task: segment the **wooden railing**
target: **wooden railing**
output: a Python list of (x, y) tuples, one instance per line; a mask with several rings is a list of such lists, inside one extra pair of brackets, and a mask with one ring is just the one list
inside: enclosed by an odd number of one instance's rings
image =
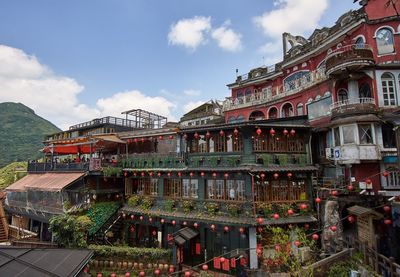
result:
[(37, 238), (38, 234), (22, 228), (16, 226), (10, 225), (9, 226), (9, 237), (13, 239), (21, 240), (28, 239)]
[(2, 222), (1, 223), (3, 226), (3, 228), (5, 232), (6, 238), (10, 237), (9, 236), (9, 230), (8, 223), (6, 219), (5, 214), (3, 207), (3, 202), (0, 202), (0, 217)]

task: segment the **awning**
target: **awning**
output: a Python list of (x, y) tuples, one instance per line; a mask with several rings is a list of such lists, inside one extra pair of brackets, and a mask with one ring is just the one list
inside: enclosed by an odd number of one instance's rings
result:
[(43, 174), (29, 174), (6, 188), (6, 191), (25, 191), (29, 190), (52, 191), (59, 191), (70, 184), (81, 178), (86, 174), (83, 173), (47, 173)]
[(174, 234), (174, 239), (177, 244), (181, 245), (195, 237), (199, 234), (198, 232), (188, 227), (186, 227), (179, 230), (179, 231)]
[(383, 217), (383, 215), (379, 213), (372, 209), (356, 205), (353, 206), (348, 208), (347, 207), (348, 212), (359, 217), (370, 215), (371, 215), (379, 219)]
[(100, 135), (96, 136), (93, 136), (94, 139), (102, 141), (115, 143), (126, 144), (126, 141), (121, 140), (120, 138), (115, 135)]

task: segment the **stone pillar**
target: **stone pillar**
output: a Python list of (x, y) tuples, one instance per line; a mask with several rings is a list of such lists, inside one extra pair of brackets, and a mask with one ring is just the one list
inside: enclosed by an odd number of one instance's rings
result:
[(350, 79), (348, 82), (348, 98), (349, 100), (354, 99), (358, 99), (359, 97), (359, 88), (357, 80)]
[(333, 254), (338, 252), (343, 249), (343, 228), (339, 212), (338, 210), (339, 206), (337, 200), (328, 200), (325, 204), (323, 211), (322, 226), (323, 226), (322, 237), (321, 244), (322, 242), (322, 248), (325, 253), (329, 254)]
[(257, 245), (256, 228), (254, 227), (250, 227), (249, 230), (249, 249), (250, 247), (249, 254), (249, 263), (250, 269), (257, 269), (258, 267), (258, 259), (256, 249)]

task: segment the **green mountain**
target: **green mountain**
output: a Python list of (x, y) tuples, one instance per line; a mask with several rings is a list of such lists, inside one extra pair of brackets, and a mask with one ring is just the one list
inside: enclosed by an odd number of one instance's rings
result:
[(39, 151), (43, 146), (42, 142), (45, 135), (60, 131), (60, 129), (48, 121), (35, 114), (33, 110), (20, 103), (5, 102), (0, 104), (0, 168), (12, 162), (19, 161), (24, 161), (41, 157), (41, 153)]
[(26, 175), (27, 166), (27, 162), (14, 162), (2, 168), (0, 168), (0, 191), (4, 189), (10, 185)]

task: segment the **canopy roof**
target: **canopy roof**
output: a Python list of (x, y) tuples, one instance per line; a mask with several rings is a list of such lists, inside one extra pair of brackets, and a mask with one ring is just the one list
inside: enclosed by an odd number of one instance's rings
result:
[(62, 189), (80, 178), (86, 174), (83, 173), (46, 173), (42, 174), (29, 174), (6, 188), (6, 191), (19, 191), (21, 192), (29, 190), (52, 191), (58, 191), (62, 190)]

